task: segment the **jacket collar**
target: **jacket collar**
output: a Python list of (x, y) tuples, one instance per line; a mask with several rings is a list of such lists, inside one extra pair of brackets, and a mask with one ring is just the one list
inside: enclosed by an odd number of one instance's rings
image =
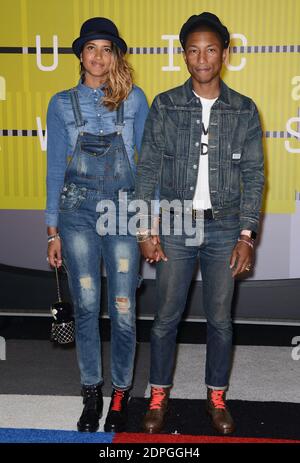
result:
[[(187, 104), (194, 103), (196, 103), (197, 98), (193, 92), (192, 83), (192, 79), (191, 77), (183, 84), (183, 88)], [(226, 105), (230, 105), (229, 98), (229, 87), (224, 83), (222, 79), (221, 80), (220, 94), (217, 101), (220, 101)]]

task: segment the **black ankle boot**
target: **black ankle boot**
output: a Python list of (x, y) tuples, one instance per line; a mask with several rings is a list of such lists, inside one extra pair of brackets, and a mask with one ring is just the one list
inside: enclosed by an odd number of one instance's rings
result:
[(128, 411), (129, 391), (121, 391), (113, 389), (111, 399), (109, 410), (106, 419), (104, 427), (104, 432), (122, 432), (125, 430), (127, 421)]
[(84, 408), (79, 420), (77, 426), (78, 431), (83, 432), (96, 432), (99, 427), (99, 420), (102, 416), (103, 402), (103, 398), (101, 389), (101, 385), (94, 385), (88, 386), (82, 385), (82, 392)]

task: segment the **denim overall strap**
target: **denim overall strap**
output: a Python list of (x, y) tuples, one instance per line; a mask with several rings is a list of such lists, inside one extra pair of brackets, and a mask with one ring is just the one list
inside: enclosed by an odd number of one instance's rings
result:
[(74, 88), (70, 90), (70, 94), (73, 112), (76, 126), (77, 127), (79, 128), (84, 126), (85, 125), (85, 121), (83, 119), (80, 107), (78, 92), (76, 88)]
[(124, 126), (124, 102), (122, 102), (118, 108), (117, 110), (116, 119), (116, 127), (118, 134), (121, 134)]

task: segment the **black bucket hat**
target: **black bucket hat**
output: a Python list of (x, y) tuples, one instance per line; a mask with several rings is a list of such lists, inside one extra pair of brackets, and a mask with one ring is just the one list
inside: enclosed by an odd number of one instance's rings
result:
[(230, 40), (230, 35), (227, 28), (223, 25), (217, 16), (212, 13), (208, 12), (203, 12), (202, 14), (196, 15), (191, 16), (183, 25), (181, 29), (179, 37), (181, 44), (184, 49), (187, 36), (191, 29), (197, 26), (202, 24), (210, 26), (220, 33), (223, 42), (224, 48), (228, 48)]
[(88, 19), (82, 24), (80, 32), (80, 37), (73, 41), (72, 47), (73, 51), (78, 58), (80, 58), (80, 54), (85, 43), (91, 40), (95, 40), (100, 39), (109, 40), (115, 44), (125, 54), (127, 50), (127, 46), (125, 42), (119, 35), (118, 29), (114, 23), (110, 20), (106, 18), (98, 17)]

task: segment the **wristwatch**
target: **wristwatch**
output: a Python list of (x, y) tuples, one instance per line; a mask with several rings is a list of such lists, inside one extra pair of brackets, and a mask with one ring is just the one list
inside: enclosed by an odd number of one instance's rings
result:
[(240, 234), (243, 235), (247, 236), (253, 240), (253, 242), (256, 238), (257, 236), (257, 233), (251, 230), (242, 230)]

